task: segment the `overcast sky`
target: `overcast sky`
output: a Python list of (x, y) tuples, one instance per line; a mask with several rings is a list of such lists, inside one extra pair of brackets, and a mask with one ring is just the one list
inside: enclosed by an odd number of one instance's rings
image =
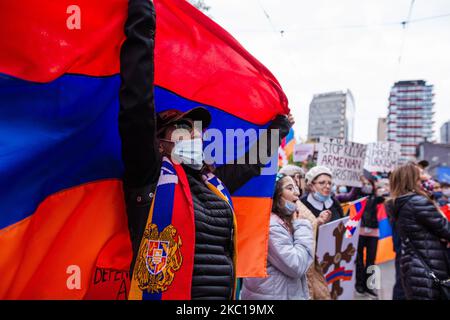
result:
[[(386, 116), (390, 88), (397, 80), (423, 79), (435, 86), (435, 138), (439, 140), (439, 127), (450, 118), (450, 0), (415, 0), (410, 20), (414, 20), (447, 14), (446, 17), (413, 22), (404, 30), (400, 22), (406, 20), (412, 0), (204, 0), (210, 9), (208, 14), (238, 40), (245, 48), (270, 69), (281, 84), (288, 97), (290, 107), (296, 119), (296, 137), (307, 138), (309, 104), (315, 93), (350, 89), (354, 95), (356, 108), (354, 141), (365, 143), (376, 141), (377, 133), (377, 118)], [(402, 51), (401, 64), (398, 59)], [(403, 38), (404, 45), (401, 51)]]

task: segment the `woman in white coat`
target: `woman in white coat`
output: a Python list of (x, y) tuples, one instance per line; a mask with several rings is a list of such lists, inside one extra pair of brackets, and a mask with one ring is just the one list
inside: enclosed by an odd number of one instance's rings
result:
[(241, 294), (241, 300), (302, 300), (309, 299), (309, 294), (306, 273), (313, 260), (313, 231), (311, 223), (298, 211), (296, 203), (299, 199), (299, 191), (294, 181), (291, 177), (279, 174), (277, 179), (270, 222), (268, 257), (267, 266), (268, 278), (244, 278)]

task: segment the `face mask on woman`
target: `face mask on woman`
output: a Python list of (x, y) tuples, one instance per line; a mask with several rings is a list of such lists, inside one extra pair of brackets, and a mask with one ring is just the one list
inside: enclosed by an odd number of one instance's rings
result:
[(433, 192), (433, 195), (435, 199), (438, 199), (442, 197), (443, 195), (443, 193), (439, 191), (437, 192)]
[(434, 189), (434, 184), (435, 184), (434, 180), (430, 179), (424, 181), (423, 180), (421, 184), (423, 189), (423, 190), (429, 193), (432, 193)]
[(331, 195), (326, 196), (321, 194), (321, 193), (317, 191), (313, 193), (313, 197), (318, 201), (320, 202), (324, 202), (330, 199), (331, 197)]
[(172, 154), (175, 160), (180, 163), (192, 168), (195, 170), (200, 170), (203, 165), (203, 144), (201, 139), (198, 138), (190, 140), (182, 140), (176, 141)]
[(297, 208), (296, 204), (290, 201), (285, 200), (285, 214), (289, 216), (291, 216), (295, 211), (296, 213)]
[(339, 189), (339, 193), (347, 193), (348, 191), (346, 186), (340, 186)]

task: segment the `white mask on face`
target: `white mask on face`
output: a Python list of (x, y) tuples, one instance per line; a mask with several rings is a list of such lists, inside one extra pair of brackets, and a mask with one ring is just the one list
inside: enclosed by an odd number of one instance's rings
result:
[(183, 164), (192, 168), (195, 170), (200, 170), (203, 165), (203, 144), (202, 139), (196, 138), (197, 139), (183, 140), (176, 141), (174, 147), (172, 151), (172, 159), (178, 163)]

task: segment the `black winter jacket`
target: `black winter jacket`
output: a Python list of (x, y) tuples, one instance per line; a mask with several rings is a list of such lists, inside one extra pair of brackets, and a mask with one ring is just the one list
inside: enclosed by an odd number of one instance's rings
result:
[(234, 251), (233, 242), (233, 213), (229, 205), (209, 189), (203, 182), (200, 174), (189, 168), (185, 168), (187, 175), (193, 200), (195, 219), (195, 235), (196, 241), (195, 245), (194, 268), (192, 283), (191, 297), (193, 300), (198, 299), (210, 299), (219, 300), (232, 298), (233, 287), (235, 276), (235, 272), (233, 264), (233, 255)]
[(404, 242), (408, 239), (427, 264), (434, 272), (439, 279), (444, 280), (449, 278), (450, 272), (450, 268), (447, 253), (446, 244), (441, 241), (442, 238), (450, 242), (450, 225), (447, 219), (440, 214), (432, 202), (422, 195), (413, 194), (409, 194), (400, 197), (395, 200), (393, 211), (396, 222), (396, 228), (401, 240), (401, 255), (400, 264), (402, 284), (404, 288), (405, 294), (407, 299), (440, 299), (441, 297), (439, 290), (435, 285), (431, 278), (427, 275), (426, 270), (416, 254), (409, 245)]
[[(128, 217), (128, 224), (133, 250), (133, 257), (130, 269), (131, 276), (150, 208), (151, 203), (160, 172), (162, 156), (159, 152), (156, 137), (156, 119), (153, 90), (154, 70), (153, 60), (154, 56), (155, 15), (153, 3), (147, 0), (129, 0), (128, 17), (125, 26), (125, 33), (127, 37), (121, 49), (121, 75), (119, 123), (119, 130), (122, 142), (122, 154), (125, 170), (123, 180), (123, 184)], [(232, 232), (233, 234), (232, 213), (225, 201), (214, 195), (203, 183), (198, 172), (185, 168), (193, 199), (195, 216), (196, 238), (192, 287), (191, 295), (193, 299), (230, 299), (235, 277), (232, 260), (233, 254)], [(214, 173), (225, 185), (231, 194), (242, 186), (253, 177), (259, 175), (264, 164), (260, 161), (256, 164), (225, 164), (216, 169)], [(280, 140), (287, 135), (290, 125), (285, 116), (278, 116), (270, 125), (268, 129), (280, 129)], [(267, 148), (271, 151), (271, 139), (269, 130)], [(243, 157), (247, 158), (253, 153), (249, 151)], [(258, 148), (259, 142), (251, 148)]]

